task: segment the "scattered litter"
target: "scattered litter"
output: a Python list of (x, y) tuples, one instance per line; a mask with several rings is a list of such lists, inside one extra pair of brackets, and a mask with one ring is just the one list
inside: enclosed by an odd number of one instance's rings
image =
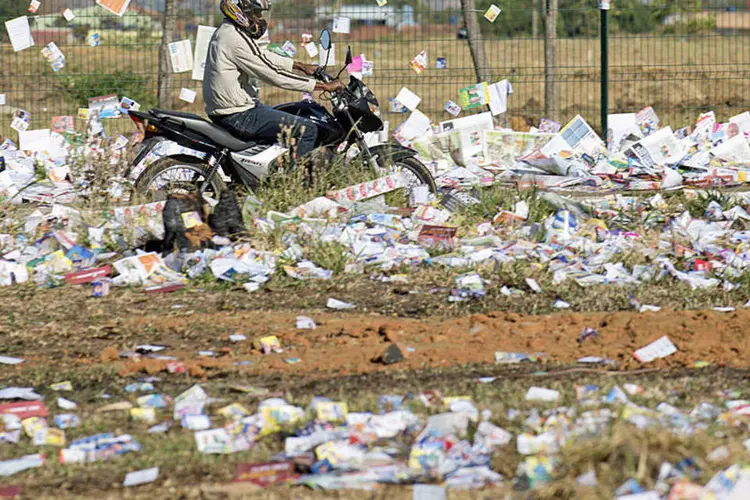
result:
[(78, 408), (78, 404), (74, 402), (67, 399), (66, 398), (58, 397), (57, 400), (57, 405), (60, 409), (67, 410), (73, 410)]
[(72, 391), (73, 389), (73, 384), (68, 380), (67, 380), (63, 382), (58, 382), (48, 387), (54, 391), (58, 391), (62, 392), (67, 391)]
[(158, 478), (159, 472), (158, 466), (153, 468), (130, 472), (126, 476), (123, 482), (124, 487), (136, 486), (153, 482)]
[(259, 343), (264, 354), (269, 354), (273, 352), (278, 353), (283, 352), (280, 341), (276, 336), (267, 336), (259, 339)]
[(544, 388), (536, 387), (530, 387), (526, 394), (525, 399), (528, 401), (537, 401), (552, 402), (557, 400), (560, 395), (559, 391)]
[(677, 350), (673, 343), (665, 336), (634, 352), (634, 356), (639, 362), (646, 363), (658, 359), (666, 357), (676, 352)]
[(34, 392), (33, 388), (7, 387), (9, 388), (0, 389), (0, 400), (9, 399), (21, 399), (29, 401), (35, 401), (44, 399), (42, 396)]
[(542, 293), (542, 289), (540, 285), (532, 278), (526, 278), (525, 280), (530, 289), (536, 293)]
[(33, 455), (28, 455), (15, 459), (11, 459), (3, 461), (0, 461), (0, 476), (9, 476), (25, 470), (42, 466), (45, 461), (44, 455), (40, 454), (35, 454)]
[(344, 302), (334, 298), (329, 298), (326, 304), (328, 308), (340, 310), (353, 309), (357, 306), (346, 302)]
[(248, 482), (252, 483), (262, 488), (266, 488), (275, 484), (290, 482), (296, 480), (299, 476), (295, 473), (294, 463), (287, 461), (281, 462), (273, 462), (253, 464), (238, 464), (236, 474), (233, 482), (237, 483)]
[(499, 351), (495, 353), (495, 362), (498, 364), (511, 364), (520, 363), (526, 361), (534, 362), (538, 360), (545, 355), (542, 353), (536, 353), (531, 355), (522, 353), (506, 352)]
[(592, 338), (599, 337), (599, 331), (593, 328), (587, 327), (579, 334), (577, 341), (580, 345), (582, 343), (587, 339)]
[(306, 316), (298, 316), (296, 319), (296, 329), (315, 329), (317, 325), (316, 324), (313, 319)]
[(641, 305), (640, 309), (639, 307), (639, 312), (643, 313), (644, 312), (657, 312), (661, 310), (661, 307), (652, 305)]
[(736, 310), (734, 307), (713, 307), (712, 309), (719, 312), (732, 312)]

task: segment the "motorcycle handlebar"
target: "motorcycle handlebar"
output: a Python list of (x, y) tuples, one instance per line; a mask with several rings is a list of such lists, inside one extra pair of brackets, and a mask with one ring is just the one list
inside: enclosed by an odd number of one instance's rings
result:
[(329, 83), (332, 79), (327, 73), (325, 67), (320, 66), (316, 69), (313, 75), (316, 79), (325, 83)]

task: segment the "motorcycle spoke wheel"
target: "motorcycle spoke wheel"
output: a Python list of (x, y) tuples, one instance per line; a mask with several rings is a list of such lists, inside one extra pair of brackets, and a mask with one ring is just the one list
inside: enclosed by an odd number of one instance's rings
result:
[[(205, 181), (208, 168), (205, 164), (193, 164), (185, 162), (179, 162), (173, 159), (167, 158), (153, 163), (136, 183), (136, 192), (138, 197), (145, 202), (164, 201), (171, 194), (197, 194), (200, 187)], [(203, 193), (203, 197), (218, 200), (221, 192), (225, 187), (223, 182), (217, 175), (207, 187)]]

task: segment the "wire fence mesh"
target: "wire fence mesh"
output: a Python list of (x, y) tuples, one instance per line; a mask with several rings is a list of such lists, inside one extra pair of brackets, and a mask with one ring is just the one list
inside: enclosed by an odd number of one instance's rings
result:
[[(99, 0), (112, 9), (126, 8), (122, 17), (89, 0), (43, 0), (34, 15), (25, 0), (0, 0), (0, 21), (4, 22), (27, 15), (35, 45), (15, 53), (5, 31), (0, 40), (0, 94), (6, 95), (0, 132), (6, 135), (15, 108), (30, 112), (32, 128), (47, 128), (53, 116), (75, 115), (78, 108), (88, 107), (88, 98), (110, 94), (132, 98), (144, 107), (157, 106), (158, 55), (162, 34), (164, 0)], [(699, 112), (714, 109), (720, 120), (750, 108), (750, 43), (750, 12), (745, 2), (733, 0), (615, 0), (609, 12), (609, 113), (634, 111), (652, 104), (664, 122), (679, 126), (693, 121)], [(422, 98), (419, 108), (434, 120), (451, 118), (443, 109), (448, 100), (458, 101), (458, 90), (477, 82), (465, 32), (460, 0), (390, 0), (381, 8), (376, 1), (275, 0), (271, 22), (271, 42), (281, 45), (290, 40), (296, 47), (298, 60), (315, 62), (300, 45), (303, 33), (314, 34), (332, 25), (335, 17), (350, 18), (350, 33), (334, 33), (336, 69), (341, 66), (347, 45), (374, 63), (373, 75), (364, 78), (381, 101), (381, 107), (393, 127), (407, 115), (391, 114), (387, 102), (406, 86)], [(517, 128), (538, 124), (545, 110), (545, 37), (557, 39), (557, 121), (564, 121), (580, 113), (596, 128), (600, 112), (600, 12), (595, 0), (560, 0), (556, 33), (547, 35), (544, 21), (548, 0), (513, 2), (506, 0), (476, 0), (476, 10), (493, 80), (510, 79), (514, 92), (508, 101), (507, 125)], [(194, 49), (198, 25), (217, 26), (222, 18), (215, 0), (178, 0), (174, 41), (189, 39)], [(201, 83), (189, 71), (172, 75), (168, 98), (173, 109), (202, 113)], [(65, 55), (65, 67), (54, 72), (40, 50), (53, 41)], [(262, 86), (261, 98), (269, 104), (300, 99), (300, 94)], [(420, 75), (410, 67), (410, 60), (425, 50), (429, 63)], [(491, 3), (503, 10), (493, 23), (481, 17)], [(182, 87), (198, 92), (194, 104), (177, 99)], [(75, 18), (64, 18), (63, 11), (70, 8)]]

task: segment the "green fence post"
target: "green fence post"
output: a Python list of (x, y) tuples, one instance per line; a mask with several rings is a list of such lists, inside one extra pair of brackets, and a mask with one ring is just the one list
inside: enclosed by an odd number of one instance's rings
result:
[(610, 0), (601, 0), (599, 7), (600, 9), (600, 18), (601, 22), (600, 31), (601, 65), (600, 94), (601, 92), (601, 115), (602, 137), (606, 143), (607, 138), (608, 124), (608, 13), (610, 6)]

